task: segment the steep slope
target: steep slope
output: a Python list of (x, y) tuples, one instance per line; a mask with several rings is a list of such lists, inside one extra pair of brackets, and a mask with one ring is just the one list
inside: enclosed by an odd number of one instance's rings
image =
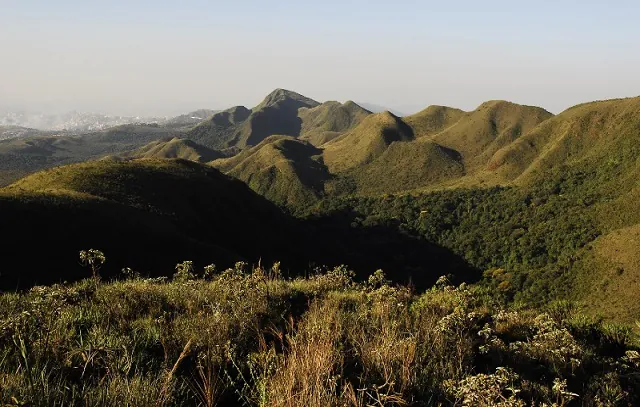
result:
[(484, 103), (474, 111), (463, 114), (455, 124), (432, 136), (433, 141), (443, 146), (456, 150), (461, 154), (468, 172), (484, 167), (486, 163), (497, 150), (511, 143), (534, 128), (542, 122), (550, 118), (552, 114), (538, 107), (525, 106), (503, 101), (490, 101)]
[(303, 108), (311, 108), (319, 105), (319, 103), (294, 92), (282, 89), (276, 89), (263, 100), (260, 104), (249, 111), (245, 108), (241, 107), (215, 115), (209, 120), (196, 127), (188, 133), (188, 137), (206, 146), (217, 149), (232, 147), (243, 148), (256, 145), (269, 136), (274, 135), (281, 135), (300, 136), (302, 121), (298, 116), (298, 109)]
[[(78, 250), (92, 247), (102, 249), (111, 260), (105, 267), (105, 274), (111, 275), (118, 271), (112, 267), (127, 265), (139, 271), (157, 274), (170, 274), (175, 263), (187, 259), (194, 260), (198, 266), (215, 261), (220, 266), (227, 266), (242, 258), (253, 260), (277, 252), (286, 253), (290, 244), (271, 232), (277, 229), (282, 230), (285, 236), (290, 233), (289, 222), (277, 208), (238, 181), (232, 179), (209, 167), (183, 160), (142, 160), (123, 162), (98, 161), (56, 168), (33, 174), (0, 191), (1, 228), (11, 239), (3, 243), (3, 252), (12, 254), (4, 258), (2, 287), (23, 283), (42, 283), (76, 278), (84, 274), (74, 266)], [(24, 267), (24, 259), (28, 259), (29, 267)], [(27, 275), (25, 269), (31, 270), (33, 275)]]
[(264, 140), (258, 145), (242, 152), (234, 157), (213, 161), (212, 165), (224, 172), (243, 181), (255, 191), (276, 203), (291, 208), (302, 208), (315, 202), (323, 193), (323, 184), (330, 176), (320, 157), (321, 151), (307, 142), (288, 136), (271, 136)]
[(335, 138), (346, 131), (350, 130), (358, 124), (366, 117), (372, 113), (351, 101), (348, 101), (343, 104), (334, 101), (330, 101), (312, 108), (301, 108), (298, 113), (302, 122), (300, 138), (307, 140), (314, 145), (319, 146)]
[(142, 158), (149, 159), (174, 159), (176, 158), (205, 163), (226, 156), (220, 152), (200, 145), (190, 140), (175, 137), (170, 139), (154, 141), (136, 150), (115, 156), (108, 156), (103, 159), (122, 160), (126, 160)]
[(390, 144), (397, 141), (408, 141), (414, 139), (413, 130), (398, 117), (389, 112), (368, 115), (360, 124), (350, 131), (324, 145), (324, 161), (331, 173), (338, 173), (370, 162), (384, 153)]

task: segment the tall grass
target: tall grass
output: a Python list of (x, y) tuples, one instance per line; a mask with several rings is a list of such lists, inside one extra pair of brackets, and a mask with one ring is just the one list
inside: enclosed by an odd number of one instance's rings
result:
[(570, 307), (518, 311), (497, 309), (480, 288), (450, 286), (445, 279), (428, 292), (417, 294), (405, 287), (392, 287), (379, 272), (366, 284), (355, 283), (344, 266), (303, 279), (281, 280), (278, 267), (250, 269), (241, 262), (236, 267), (203, 279), (195, 270), (178, 273), (175, 280), (130, 278), (105, 284), (92, 279), (73, 284), (35, 288), (25, 293), (0, 294), (0, 404), (15, 406), (223, 406), (232, 405), (279, 406), (318, 406), (543, 405), (636, 405), (640, 400), (640, 357), (630, 331), (578, 316)]

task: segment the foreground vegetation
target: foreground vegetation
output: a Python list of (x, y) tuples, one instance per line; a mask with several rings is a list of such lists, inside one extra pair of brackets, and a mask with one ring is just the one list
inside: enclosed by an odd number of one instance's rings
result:
[(118, 282), (102, 283), (98, 274), (105, 257), (98, 251), (81, 252), (81, 261), (91, 269), (93, 277), (70, 285), (38, 286), (25, 293), (0, 294), (0, 404), (5, 405), (61, 406), (72, 405), (102, 406), (227, 405), (328, 406), (457, 405), (469, 406), (582, 405), (637, 405), (640, 401), (640, 357), (631, 330), (577, 315), (569, 303), (555, 303), (540, 309), (502, 309), (483, 288), (463, 285), (455, 287), (442, 277), (432, 289), (418, 294), (407, 287), (391, 286), (380, 270), (365, 282), (356, 283), (346, 266), (320, 272), (305, 278), (283, 279), (278, 263), (268, 269), (241, 264), (218, 273), (212, 265), (198, 273), (189, 261), (178, 265), (173, 279), (144, 279), (128, 268)]

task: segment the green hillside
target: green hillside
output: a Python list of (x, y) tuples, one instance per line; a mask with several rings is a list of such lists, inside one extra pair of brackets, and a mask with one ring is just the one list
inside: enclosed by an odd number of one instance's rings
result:
[(149, 159), (182, 159), (199, 162), (207, 162), (226, 156), (222, 153), (208, 148), (198, 144), (190, 140), (173, 137), (175, 138), (154, 141), (136, 150), (114, 156), (108, 156), (103, 159), (120, 160), (125, 160), (142, 158)]
[(638, 137), (637, 125), (640, 108), (640, 98), (630, 98), (589, 103), (570, 108), (534, 129), (516, 142), (500, 150), (493, 156), (488, 165), (489, 170), (497, 172), (506, 179), (510, 180), (522, 176), (521, 182), (534, 181), (537, 174), (566, 165), (574, 166), (583, 164), (594, 167), (595, 161), (625, 161), (636, 156), (635, 142)]
[(368, 115), (361, 123), (351, 130), (323, 146), (324, 151), (323, 155), (325, 163), (332, 173), (337, 173), (370, 162), (382, 154), (390, 144), (396, 141), (408, 141), (414, 139), (413, 130), (399, 118), (388, 112)]
[(463, 114), (455, 124), (432, 136), (433, 141), (441, 145), (458, 151), (462, 156), (468, 171), (483, 167), (486, 163), (497, 150), (513, 142), (530, 131), (539, 124), (553, 116), (552, 114), (541, 108), (516, 104), (504, 101), (490, 101), (482, 104), (476, 110)]
[(445, 148), (428, 140), (417, 140), (409, 142), (392, 142), (383, 153), (372, 161), (340, 174), (328, 188), (331, 192), (339, 194), (349, 193), (360, 195), (382, 194), (409, 191), (425, 187), (432, 187), (446, 181), (457, 179), (463, 176), (465, 172), (461, 157), (456, 151)]
[[(423, 193), (400, 186), (420, 184), (406, 176), (415, 175), (417, 180), (427, 180), (432, 171), (421, 174), (412, 165), (428, 155), (427, 151), (411, 155), (411, 146), (430, 138), (426, 137), (414, 141), (392, 143), (378, 159), (350, 170), (351, 179), (344, 178), (342, 187), (355, 197), (341, 198), (329, 195), (313, 212), (334, 216), (339, 213), (362, 225), (397, 223), (395, 227), (420, 235), (426, 240), (448, 248), (478, 269), (487, 270), (484, 283), (501, 291), (505, 297), (528, 304), (562, 298), (574, 299), (592, 313), (627, 322), (640, 317), (632, 295), (640, 290), (634, 253), (635, 232), (639, 223), (640, 179), (640, 115), (638, 98), (590, 103), (578, 106), (544, 121), (495, 154), (488, 166), (471, 174), (465, 174), (467, 161), (458, 157), (459, 171), (444, 182), (445, 189), (430, 188), (431, 192)], [(480, 189), (482, 177), (494, 177), (492, 181), (507, 187)], [(379, 171), (368, 173), (369, 184), (358, 183), (358, 177), (371, 167)], [(433, 139), (439, 139), (463, 124), (459, 122)], [(374, 167), (395, 149), (399, 150), (394, 158)], [(469, 189), (450, 188), (460, 181), (468, 182)], [(395, 189), (406, 193), (399, 195), (387, 195)], [(448, 168), (440, 161), (437, 168)]]
[(578, 277), (580, 283), (574, 298), (585, 299), (582, 310), (588, 314), (599, 315), (607, 319), (631, 324), (638, 320), (640, 313), (640, 305), (637, 300), (640, 287), (640, 255), (637, 249), (640, 242), (640, 225), (635, 225), (615, 230), (596, 239), (589, 247), (589, 251), (579, 259), (582, 270)]
[[(147, 231), (164, 224), (166, 241), (181, 247), (215, 247), (223, 258), (255, 258), (265, 255), (316, 264), (349, 263), (360, 273), (376, 264), (393, 269), (393, 278), (425, 285), (434, 278), (433, 255), (462, 280), (476, 281), (484, 271), (482, 284), (506, 302), (537, 304), (560, 298), (575, 300), (594, 312), (629, 322), (638, 316), (631, 295), (637, 291), (635, 259), (630, 254), (636, 226), (640, 223), (640, 159), (640, 98), (601, 101), (576, 106), (555, 116), (539, 108), (498, 101), (487, 102), (471, 112), (435, 105), (402, 119), (388, 112), (371, 114), (353, 103), (328, 102), (321, 105), (292, 91), (276, 90), (252, 111), (240, 107), (216, 114), (206, 122), (228, 132), (211, 138), (227, 149), (223, 154), (186, 139), (158, 138), (166, 129), (130, 126), (80, 137), (28, 137), (0, 142), (0, 154), (20, 160), (32, 156), (38, 166), (53, 166), (65, 159), (97, 158), (99, 152), (129, 148), (115, 155), (127, 159), (142, 157), (151, 160), (89, 163), (37, 173), (16, 183), (3, 191), (3, 204), (15, 211), (26, 201), (27, 218), (43, 220), (36, 213), (63, 210), (62, 219), (73, 219), (72, 208), (84, 207), (107, 230), (113, 230), (117, 213), (124, 219), (145, 224), (139, 229)], [(243, 232), (234, 230), (228, 243), (203, 231), (219, 223), (235, 229), (262, 230), (247, 244)], [(261, 216), (231, 210), (242, 201), (270, 208), (275, 223), (263, 224)], [(157, 158), (179, 158), (205, 162), (249, 186), (242, 191), (222, 186), (232, 181), (211, 167)], [(266, 230), (281, 230), (280, 223), (290, 227), (273, 251), (260, 242), (271, 241)], [(214, 196), (232, 200), (224, 211), (217, 211)], [(287, 217), (277, 207), (283, 208), (298, 218)], [(209, 185), (211, 176), (226, 180)], [(279, 129), (285, 134), (266, 135)], [(59, 223), (47, 230), (63, 229)], [(11, 171), (11, 159), (3, 160)], [(145, 231), (135, 238), (144, 241)]]
[(316, 202), (323, 194), (324, 190), (323, 183), (329, 178), (329, 174), (321, 159), (321, 151), (307, 142), (287, 136), (271, 136), (266, 139), (256, 146), (243, 151), (234, 157), (213, 161), (212, 165), (225, 173), (243, 181), (255, 191), (270, 200), (282, 206), (304, 208)]
[(300, 138), (307, 140), (314, 145), (319, 146), (337, 137), (346, 131), (351, 129), (360, 123), (366, 117), (372, 113), (351, 101), (348, 101), (343, 104), (331, 100), (313, 108), (302, 108), (298, 111), (298, 115), (302, 121)]
[(403, 121), (410, 125), (414, 131), (416, 138), (423, 137), (432, 136), (448, 128), (458, 122), (466, 114), (462, 110), (444, 106), (430, 106), (425, 109), (415, 114), (409, 116), (403, 117)]

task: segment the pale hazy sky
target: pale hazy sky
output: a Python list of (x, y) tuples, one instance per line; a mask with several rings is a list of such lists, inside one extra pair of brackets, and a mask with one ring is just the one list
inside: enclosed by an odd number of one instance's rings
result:
[(207, 1), (0, 0), (0, 108), (95, 111), (116, 114), (172, 114), (199, 108), (223, 108), (239, 104), (252, 107), (274, 88), (289, 88), (319, 101), (332, 100), (369, 102), (410, 113), (431, 104), (444, 104), (469, 110), (488, 99), (503, 99), (544, 107), (555, 113), (582, 101), (640, 95), (640, 1), (542, 0), (535, 1), (319, 0), (251, 1), (247, 0)]

